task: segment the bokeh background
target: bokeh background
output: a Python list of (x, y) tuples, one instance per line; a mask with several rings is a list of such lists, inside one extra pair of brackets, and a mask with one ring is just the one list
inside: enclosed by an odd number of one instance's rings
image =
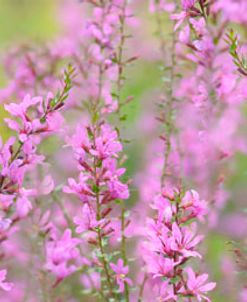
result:
[[(207, 270), (212, 272), (211, 280), (216, 280), (219, 286), (212, 296), (214, 302), (233, 301), (229, 297), (229, 291), (235, 291), (235, 288), (228, 288), (226, 297), (225, 287), (231, 275), (226, 276), (231, 270), (231, 266), (235, 256), (232, 250), (234, 245), (230, 242), (243, 239), (247, 233), (246, 201), (247, 191), (247, 160), (246, 156), (242, 154), (238, 154), (234, 159), (232, 165), (232, 172), (227, 182), (227, 187), (233, 192), (232, 197), (221, 215), (219, 226), (215, 229), (210, 230), (205, 246), (206, 259), (205, 263)], [(142, 108), (155, 91), (158, 91), (161, 86), (159, 65), (155, 61), (155, 57), (158, 51), (158, 47), (155, 36), (155, 24), (153, 18), (149, 15), (146, 1), (143, 1), (143, 10), (137, 12), (137, 16), (143, 21), (142, 25), (137, 25), (141, 39), (150, 38), (150, 43), (146, 57), (151, 56), (154, 60), (146, 59), (144, 56), (133, 65), (128, 72), (124, 94), (134, 96), (134, 101), (124, 108), (127, 118), (123, 125), (125, 136), (131, 141), (127, 147), (128, 158), (127, 165), (127, 170), (131, 178), (140, 170), (142, 163), (139, 151), (145, 147), (145, 143), (136, 130), (138, 126), (138, 120), (142, 113)], [(15, 45), (25, 43), (37, 43), (41, 44), (52, 40), (63, 30), (59, 18), (59, 11), (63, 1), (59, 0), (0, 0), (0, 52), (2, 57), (7, 50)], [(5, 140), (10, 134), (4, 124), (3, 120), (5, 113), (0, 103), (0, 129), (1, 135)], [(0, 65), (0, 86), (4, 87), (6, 80), (2, 65)], [(138, 192), (133, 189), (130, 202), (134, 204), (138, 197)], [(167, 18), (167, 28), (168, 32), (171, 25)], [(52, 143), (49, 147), (52, 153), (53, 149)], [(233, 267), (232, 274), (236, 274)]]

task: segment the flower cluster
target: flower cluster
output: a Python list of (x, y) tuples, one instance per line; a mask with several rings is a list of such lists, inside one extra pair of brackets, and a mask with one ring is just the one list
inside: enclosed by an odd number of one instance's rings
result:
[[(103, 3), (99, 3), (96, 1), (88, 1), (92, 7), (92, 17), (87, 19), (85, 27), (85, 36), (87, 39), (84, 63), (80, 69), (82, 78), (81, 85), (86, 100), (91, 99), (99, 106), (100, 113), (107, 114), (119, 110), (120, 102), (119, 97), (124, 78), (123, 73), (124, 67), (135, 59), (134, 57), (128, 59), (124, 59), (124, 45), (127, 38), (125, 31), (126, 24), (132, 16), (129, 6), (125, 0), (115, 0), (111, 1), (106, 1)], [(100, 93), (102, 100), (98, 101), (99, 93)]]
[(77, 247), (80, 242), (79, 238), (71, 238), (71, 229), (66, 229), (61, 237), (62, 238), (52, 238), (47, 242), (46, 247), (46, 255), (47, 261), (45, 265), (45, 268), (53, 273), (57, 278), (55, 285), (62, 281), (63, 279), (71, 274), (76, 271), (77, 267), (73, 262), (79, 259), (79, 251)]
[(179, 297), (184, 299), (193, 297), (200, 301), (204, 299), (210, 302), (210, 299), (206, 296), (208, 292), (214, 289), (216, 283), (206, 283), (208, 276), (207, 274), (197, 275), (188, 262), (193, 258), (197, 258), (201, 259), (201, 254), (197, 251), (198, 245), (204, 237), (196, 234), (196, 224), (193, 220), (201, 219), (206, 213), (206, 206), (205, 201), (200, 200), (197, 192), (193, 191), (188, 191), (184, 194), (177, 189), (164, 189), (160, 195), (156, 197), (152, 206), (156, 211), (156, 218), (148, 220), (147, 227), (147, 232), (149, 240), (145, 245), (146, 254), (143, 256), (147, 266), (147, 273), (151, 276), (151, 280), (154, 284), (158, 299), (161, 301), (177, 301)]
[[(75, 135), (68, 139), (68, 144), (73, 148), (78, 164), (78, 168), (80, 172), (78, 181), (69, 177), (68, 184), (62, 189), (66, 193), (76, 195), (82, 203), (80, 213), (74, 217), (74, 222), (77, 234), (82, 234), (89, 244), (100, 248), (98, 261), (103, 264), (106, 275), (108, 275), (109, 264), (105, 262), (105, 259), (101, 260), (104, 247), (104, 240), (108, 241), (111, 237), (120, 238), (121, 236), (119, 228), (117, 227), (119, 218), (113, 214), (115, 210), (116, 206), (115, 202), (128, 199), (129, 195), (128, 185), (122, 182), (120, 178), (125, 172), (124, 168), (118, 167), (117, 160), (119, 154), (122, 150), (122, 146), (118, 139), (118, 134), (110, 125), (103, 123), (98, 126), (78, 126)], [(124, 277), (127, 273), (127, 267), (118, 268), (113, 264), (109, 265), (116, 274), (116, 280), (120, 287), (120, 291), (123, 291), (123, 286), (125, 278), (118, 272), (122, 270), (125, 272)], [(125, 279), (128, 281), (130, 283), (129, 279)]]
[[(176, 175), (191, 181), (205, 199), (209, 201), (211, 207), (209, 215), (210, 227), (217, 226), (219, 213), (231, 195), (226, 189), (224, 183), (232, 158), (237, 152), (246, 153), (246, 141), (239, 131), (244, 125), (244, 119), (241, 111), (246, 95), (246, 77), (240, 78), (236, 71), (235, 62), (243, 75), (244, 57), (235, 52), (240, 50), (236, 45), (237, 38), (228, 34), (227, 40), (230, 45), (231, 56), (229, 56), (226, 40), (227, 26), (225, 11), (222, 11), (223, 17), (218, 10), (214, 10), (218, 0), (213, 4), (203, 1), (181, 1), (181, 6), (178, 5), (174, 11), (170, 12), (170, 18), (175, 21), (173, 36), (173, 44), (170, 61), (164, 69), (165, 82), (159, 107), (164, 108), (157, 118), (165, 128), (160, 136), (161, 142), (155, 142), (153, 147), (159, 155), (150, 162), (150, 169), (158, 160), (162, 168), (164, 162), (164, 169), (156, 170), (157, 184), (152, 186), (153, 195), (158, 192), (160, 175), (168, 176), (169, 181), (179, 182)], [(183, 77), (179, 75), (180, 71), (178, 61), (191, 67), (183, 71)], [(161, 26), (159, 37), (163, 37)], [(145, 190), (145, 182), (140, 190)], [(165, 144), (165, 151), (161, 148)], [(163, 53), (164, 58), (167, 53)], [(232, 55), (235, 63), (231, 59)]]
[(46, 96), (47, 92), (47, 88), (48, 86), (50, 91), (55, 91), (59, 86), (59, 81), (57, 73), (59, 69), (57, 65), (64, 56), (55, 56), (48, 47), (43, 49), (29, 47), (27, 46), (21, 46), (10, 51), (6, 56), (3, 63), (4, 63), (6, 73), (9, 79), (8, 85), (0, 90), (0, 100), (4, 102), (8, 101), (11, 98), (20, 99), (24, 98), (26, 94)]
[[(25, 189), (24, 186), (25, 174), (44, 161), (44, 156), (36, 153), (38, 145), (43, 137), (52, 133), (60, 127), (62, 120), (60, 113), (56, 112), (56, 108), (48, 113), (46, 114), (43, 109), (44, 103), (42, 98), (31, 98), (28, 94), (20, 104), (11, 104), (5, 106), (6, 110), (14, 117), (20, 118), (20, 124), (15, 120), (6, 117), (6, 121), (10, 129), (15, 130), (18, 136), (18, 145), (15, 147), (16, 138), (12, 137), (4, 144), (1, 145), (1, 164), (2, 168), (1, 173), (1, 186), (0, 190), (2, 198), (1, 203), (1, 209), (8, 213), (11, 206), (14, 206), (14, 201), (16, 201), (17, 217), (11, 219), (13, 220), (26, 215), (32, 207), (28, 196), (35, 196), (40, 193), (36, 188), (32, 189)], [(50, 190), (45, 193), (49, 194)]]
[[(1, 225), (1, 242), (7, 241), (12, 234), (16, 232), (15, 224), (19, 221), (24, 219), (29, 215), (32, 210), (35, 211), (37, 205), (33, 201), (44, 195), (50, 194), (54, 187), (54, 183), (52, 177), (48, 175), (42, 179), (38, 180), (39, 184), (37, 185), (36, 181), (31, 182), (27, 180), (33, 175), (38, 167), (44, 164), (45, 156), (38, 154), (37, 149), (44, 138), (60, 131), (61, 126), (63, 122), (63, 118), (59, 111), (63, 107), (65, 98), (63, 99), (64, 91), (55, 98), (50, 92), (46, 98), (26, 96), (19, 104), (15, 103), (6, 104), (5, 108), (12, 118), (6, 118), (5, 121), (8, 127), (16, 133), (16, 137), (10, 137), (5, 144), (0, 143), (0, 163), (1, 167), (0, 178), (0, 207), (1, 213), (0, 217)], [(12, 284), (3, 282), (6, 275), (6, 270), (2, 270), (2, 288), (6, 290), (11, 290)], [(65, 83), (66, 90), (69, 90)], [(3, 255), (5, 254), (3, 247)]]

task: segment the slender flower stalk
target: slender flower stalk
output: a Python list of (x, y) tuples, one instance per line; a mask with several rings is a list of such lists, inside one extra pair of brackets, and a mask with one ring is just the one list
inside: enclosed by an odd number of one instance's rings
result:
[[(175, 112), (175, 103), (174, 92), (173, 90), (175, 77), (176, 67), (176, 56), (175, 52), (176, 40), (176, 34), (172, 27), (171, 40), (171, 45), (170, 49), (166, 49), (166, 42), (164, 30), (165, 28), (162, 16), (163, 12), (158, 9), (160, 2), (156, 3), (155, 15), (157, 27), (158, 36), (160, 41), (160, 50), (162, 57), (162, 64), (161, 68), (164, 73), (163, 75), (164, 81), (164, 94), (162, 97), (161, 103), (159, 105), (162, 109), (162, 115), (158, 118), (164, 125), (164, 133), (161, 137), (165, 142), (164, 162), (161, 180), (162, 185), (169, 174), (169, 156), (171, 151), (172, 145), (171, 138), (175, 129), (174, 118)], [(169, 58), (170, 66), (166, 66), (166, 57), (168, 53)], [(174, 5), (174, 10), (176, 10), (176, 2)]]
[[(80, 178), (77, 184), (73, 179), (69, 179), (69, 186), (64, 186), (64, 192), (76, 194), (83, 201), (83, 217), (89, 221), (86, 225), (78, 216), (74, 221), (81, 226), (76, 229), (78, 233), (84, 233), (89, 230), (91, 235), (87, 241), (92, 247), (95, 254), (96, 267), (99, 271), (102, 279), (101, 286), (101, 294), (107, 299), (116, 299), (124, 293), (125, 301), (129, 301), (129, 291), (130, 279), (121, 276), (128, 273), (126, 250), (126, 229), (128, 225), (125, 215), (125, 206), (117, 206), (118, 201), (122, 204), (129, 196), (128, 186), (121, 182), (120, 178), (126, 170), (118, 166), (118, 160), (119, 154), (122, 150), (122, 145), (119, 140), (118, 133), (107, 122), (108, 114), (115, 111), (120, 112), (121, 92), (123, 81), (123, 69), (126, 64), (124, 60), (125, 26), (127, 15), (127, 1), (110, 1), (103, 3), (88, 2), (92, 5), (94, 19), (90, 20), (87, 25), (92, 39), (94, 39), (94, 55), (97, 55), (97, 59), (90, 67), (95, 70), (96, 79), (95, 84), (95, 92), (92, 92), (91, 99), (86, 103), (90, 120), (86, 125), (79, 126), (75, 135), (68, 143), (74, 149), (80, 172)], [(114, 237), (121, 237), (120, 255), (123, 259), (118, 259), (119, 266), (123, 261), (123, 269), (124, 273), (118, 275), (118, 271), (112, 262), (114, 253), (108, 251), (107, 246)], [(114, 74), (114, 68), (118, 69), (113, 84), (108, 82), (107, 76), (111, 69)], [(110, 89), (113, 89), (113, 92), (110, 97)], [(117, 215), (113, 213), (123, 211)], [(110, 99), (113, 95), (115, 100)], [(116, 94), (114, 91), (116, 86)]]
[[(178, 153), (181, 157), (181, 152), (178, 152), (176, 144), (171, 143), (172, 136), (175, 136), (175, 132), (170, 121), (177, 123), (172, 116), (174, 108), (174, 85), (176, 46), (175, 34), (174, 32), (172, 44), (172, 64), (169, 81), (166, 83), (168, 87), (167, 99), (164, 106), (165, 115), (158, 120), (164, 121), (166, 125), (164, 139), (166, 143), (166, 150), (164, 156), (164, 166), (161, 178), (161, 183), (162, 187), (161, 192), (154, 200), (152, 207), (158, 212), (153, 220), (148, 220), (147, 227), (150, 239), (146, 245), (147, 251), (144, 257), (147, 267), (147, 271), (150, 277), (149, 283), (153, 281), (156, 286), (156, 292), (157, 298), (161, 301), (176, 301), (180, 299), (192, 301), (193, 296), (199, 300), (203, 299), (210, 301), (205, 294), (214, 288), (216, 284), (214, 283), (203, 284), (209, 276), (205, 274), (198, 277), (202, 282), (196, 286), (197, 282), (197, 276), (187, 262), (192, 258), (201, 257), (201, 255), (195, 250), (202, 237), (195, 234), (196, 223), (191, 223), (191, 219), (202, 219), (207, 211), (205, 202), (199, 200), (198, 192), (192, 191), (188, 191), (184, 193), (182, 187), (174, 188), (169, 188), (170, 184), (167, 178), (167, 164), (171, 164), (170, 155)], [(179, 21), (175, 25), (175, 32), (190, 14), (190, 10), (195, 8), (196, 1), (182, 1), (183, 14), (173, 14), (172, 19)], [(181, 181), (184, 174), (179, 176), (174, 176), (173, 182), (177, 185), (181, 185)], [(164, 43), (162, 43), (162, 34), (158, 34), (161, 36), (161, 49), (164, 54)], [(203, 3), (199, 3), (203, 15), (205, 14)], [(158, 24), (160, 27), (161, 22), (158, 14)], [(169, 173), (175, 172), (174, 166)], [(179, 141), (180, 133), (177, 138)], [(181, 165), (181, 161), (178, 165)]]

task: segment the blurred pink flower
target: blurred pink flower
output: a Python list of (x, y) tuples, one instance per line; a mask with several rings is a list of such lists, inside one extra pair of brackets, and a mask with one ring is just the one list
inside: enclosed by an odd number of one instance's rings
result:
[(127, 277), (129, 270), (128, 266), (124, 266), (124, 263), (122, 259), (118, 259), (117, 264), (111, 263), (110, 264), (111, 269), (115, 272), (115, 275), (117, 283), (119, 286), (120, 293), (124, 291), (124, 286), (125, 282), (130, 286), (132, 286), (132, 282), (130, 278)]
[(1, 270), (0, 273), (0, 288), (4, 290), (5, 291), (10, 291), (12, 289), (13, 285), (14, 284), (5, 281), (6, 279), (7, 274), (7, 270), (5, 269), (3, 270)]

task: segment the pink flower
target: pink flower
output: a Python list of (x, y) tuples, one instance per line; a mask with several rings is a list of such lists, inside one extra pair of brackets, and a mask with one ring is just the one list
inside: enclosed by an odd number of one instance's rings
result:
[(91, 154), (97, 157), (102, 160), (112, 156), (117, 157), (117, 153), (121, 152), (122, 151), (122, 147), (121, 143), (116, 139), (118, 139), (118, 135), (116, 131), (113, 131), (111, 127), (107, 124), (103, 124), (101, 127), (101, 131), (99, 136), (96, 138), (95, 143), (95, 150), (93, 147), (90, 151)]
[(102, 108), (102, 113), (110, 113), (116, 111), (118, 107), (118, 102), (114, 100), (110, 92), (111, 91), (106, 90), (102, 92), (104, 100), (105, 105), (103, 109)]
[(39, 188), (39, 195), (47, 195), (51, 193), (54, 189), (54, 181), (52, 177), (50, 176), (52, 175), (47, 175), (42, 182)]
[(147, 228), (146, 233), (148, 237), (150, 237), (151, 242), (152, 242), (151, 246), (153, 251), (157, 251), (161, 252), (164, 247), (168, 249), (169, 249), (167, 246), (168, 242), (167, 241), (169, 235), (170, 229), (162, 222), (164, 221), (158, 220), (156, 221), (152, 219), (147, 219)]
[(4, 194), (0, 194), (0, 208), (1, 210), (5, 210), (9, 208), (13, 203), (15, 196), (14, 194), (7, 194), (9, 195)]
[(186, 25), (179, 33), (179, 41), (184, 44), (188, 44), (190, 41), (190, 29), (189, 25)]
[(178, 297), (178, 296), (174, 294), (174, 290), (172, 285), (171, 285), (169, 281), (164, 281), (161, 286), (160, 289), (159, 296), (159, 300), (157, 301), (168, 302), (172, 301), (177, 301)]
[(72, 147), (75, 153), (76, 159), (80, 160), (79, 159), (83, 160), (85, 159), (86, 151), (84, 150), (89, 150), (90, 148), (90, 143), (87, 130), (85, 126), (83, 125), (78, 125), (76, 128), (75, 133), (71, 136), (73, 137), (68, 137), (67, 140), (68, 145)]
[(197, 257), (201, 258), (201, 256), (198, 252), (194, 251), (195, 246), (203, 239), (203, 236), (196, 236), (186, 227), (181, 227), (183, 228), (178, 227), (177, 223), (175, 221), (172, 226), (172, 236), (169, 240), (168, 246), (170, 246), (171, 250), (178, 252), (182, 255), (186, 257)]
[(82, 211), (81, 216), (76, 216), (74, 219), (74, 223), (79, 226), (77, 226), (76, 231), (78, 233), (82, 233), (89, 230), (93, 230), (95, 228), (101, 223), (103, 222), (103, 220), (99, 221), (96, 220), (96, 214), (94, 210), (87, 204), (85, 204), (82, 209)]
[(12, 289), (13, 285), (12, 283), (6, 282), (5, 281), (7, 273), (7, 270), (5, 269), (3, 270), (1, 270), (0, 273), (0, 288), (1, 288), (5, 291), (10, 291)]
[(150, 0), (150, 2), (149, 6), (150, 12), (155, 13), (153, 12), (162, 10), (166, 11), (170, 13), (174, 11), (175, 8), (175, 4), (173, 3), (167, 2), (167, 0), (161, 0), (158, 2), (154, 0)]
[(15, 142), (15, 138), (13, 137), (9, 138), (7, 142), (4, 144), (3, 145), (2, 140), (0, 136), (0, 163), (2, 166), (2, 171), (5, 167), (6, 168), (6, 170), (9, 165), (9, 161), (11, 157), (12, 154), (11, 151)]
[(10, 227), (12, 222), (11, 219), (5, 218), (4, 220), (1, 216), (0, 218), (0, 233), (3, 233), (7, 231)]
[(101, 284), (101, 277), (100, 273), (96, 272), (91, 272), (89, 276), (87, 273), (83, 274), (82, 273), (81, 279), (80, 277), (82, 283), (84, 287), (88, 289), (92, 288), (99, 289)]
[(195, 4), (197, 0), (181, 0), (181, 2), (183, 10), (187, 10), (192, 8)]
[(91, 196), (95, 196), (89, 187), (89, 186), (87, 182), (89, 177), (86, 175), (82, 173), (80, 173), (79, 178), (79, 182), (77, 183), (73, 178), (69, 178), (68, 181), (68, 186), (64, 186), (63, 191), (66, 193), (70, 194), (74, 194), (78, 196), (83, 202), (87, 202), (90, 195)]
[(188, 17), (188, 13), (186, 11), (182, 11), (182, 12), (176, 14), (172, 14), (171, 16), (171, 20), (177, 21), (174, 28), (175, 31), (179, 28), (186, 19)]
[(196, 18), (192, 18), (191, 17), (190, 22), (197, 33), (202, 36), (203, 35), (205, 35), (207, 31), (206, 27), (206, 23), (204, 18), (194, 19)]
[(155, 255), (150, 254), (149, 253), (148, 258), (146, 258), (148, 265), (148, 272), (150, 272), (153, 276), (153, 278), (162, 277), (172, 277), (173, 273), (174, 266), (178, 264), (180, 262), (176, 262), (176, 264), (173, 259), (167, 258), (162, 254), (153, 254)]
[(12, 104), (5, 105), (5, 109), (14, 117), (18, 117), (21, 121), (20, 125), (16, 120), (14, 120), (7, 118), (6, 117), (5, 122), (8, 124), (9, 128), (17, 132), (18, 132), (20, 141), (25, 142), (30, 134), (34, 133), (39, 130), (43, 127), (40, 122), (38, 118), (33, 119), (28, 116), (28, 112), (27, 112), (31, 107), (36, 106), (43, 101), (41, 97), (30, 98), (32, 97), (30, 95), (26, 95), (22, 102), (20, 104), (10, 103)]
[(53, 132), (60, 131), (62, 129), (62, 125), (64, 121), (64, 119), (62, 115), (58, 112), (54, 111), (56, 112), (51, 112), (51, 113), (47, 115), (46, 120), (46, 127), (45, 131), (48, 132)]
[(159, 195), (154, 198), (154, 202), (153, 205), (151, 205), (152, 208), (157, 210), (158, 212), (158, 220), (161, 221), (162, 221), (164, 218), (165, 222), (170, 222), (172, 218), (173, 212), (173, 208), (170, 202), (165, 198), (164, 197), (164, 193), (161, 195)]
[(124, 200), (129, 198), (129, 190), (127, 185), (125, 184), (124, 184), (117, 179), (115, 179), (113, 178), (107, 182), (108, 188), (112, 199), (120, 199)]
[(105, 160), (104, 159), (103, 166), (107, 172), (104, 174), (104, 178), (107, 184), (111, 199), (128, 199), (129, 197), (129, 192), (128, 185), (125, 184), (120, 181), (119, 178), (120, 177), (125, 173), (125, 169), (123, 168), (117, 168), (117, 161), (113, 158), (109, 158)]
[(47, 260), (45, 266), (46, 269), (52, 272), (57, 276), (58, 280), (62, 280), (63, 279), (75, 271), (77, 267), (73, 263), (79, 256), (79, 252), (77, 246), (80, 242), (80, 240), (76, 238), (72, 238), (71, 229), (66, 229), (60, 239), (55, 237), (52, 241), (47, 242), (46, 247), (46, 256)]
[[(18, 122), (14, 119), (6, 118), (5, 121), (9, 128), (17, 132), (19, 136), (19, 140), (24, 143), (32, 136), (37, 135), (44, 133), (54, 132), (55, 131), (60, 130), (63, 119), (61, 115), (57, 111), (60, 107), (49, 108), (51, 107), (45, 107), (45, 105), (49, 106), (49, 103), (43, 101), (42, 97), (37, 97), (31, 98), (31, 95), (26, 95), (23, 100), (20, 104), (13, 103), (5, 105), (5, 109), (14, 117), (19, 118), (20, 121)], [(34, 136), (31, 140), (35, 141)], [(34, 106), (34, 110), (32, 110)], [(51, 100), (51, 98), (48, 99)]]
[(204, 216), (208, 213), (207, 204), (204, 200), (201, 200), (198, 193), (194, 190), (190, 190), (185, 193), (185, 195), (182, 200), (181, 205), (182, 205), (184, 209), (191, 211), (191, 213), (192, 217), (196, 217), (200, 218)]
[(27, 114), (27, 110), (32, 106), (34, 106), (42, 102), (42, 98), (40, 97), (31, 98), (31, 97), (28, 93), (24, 98), (22, 102), (20, 104), (12, 103), (8, 105), (5, 105), (5, 109), (13, 116), (21, 118), (23, 121), (27, 121), (28, 119), (26, 115)]
[(177, 23), (175, 25), (174, 30), (176, 31), (186, 19), (187, 18), (190, 16), (190, 12), (189, 11), (195, 4), (196, 0), (181, 0), (182, 7), (183, 11), (179, 13), (171, 15), (171, 19), (177, 21)]
[(212, 301), (206, 296), (204, 295), (213, 290), (215, 288), (216, 284), (215, 282), (205, 283), (208, 278), (208, 274), (204, 274), (197, 276), (196, 275), (192, 268), (188, 267), (186, 270), (188, 278), (187, 281), (187, 290), (183, 288), (179, 291), (186, 295), (191, 295), (195, 296), (198, 300), (198, 301), (202, 301), (203, 299), (209, 302)]
[(128, 274), (129, 270), (128, 266), (124, 266), (124, 263), (122, 259), (118, 259), (117, 264), (111, 263), (110, 264), (111, 269), (116, 273), (115, 278), (116, 276), (117, 285), (118, 283), (120, 292), (123, 292), (124, 290), (124, 286), (125, 282), (132, 286), (132, 280), (125, 276)]
[(29, 196), (34, 196), (36, 195), (36, 191), (32, 189), (28, 189), (22, 188), (19, 190), (19, 194), (17, 198), (16, 204), (17, 214), (21, 217), (25, 217), (30, 211), (32, 209), (32, 205), (29, 199)]

